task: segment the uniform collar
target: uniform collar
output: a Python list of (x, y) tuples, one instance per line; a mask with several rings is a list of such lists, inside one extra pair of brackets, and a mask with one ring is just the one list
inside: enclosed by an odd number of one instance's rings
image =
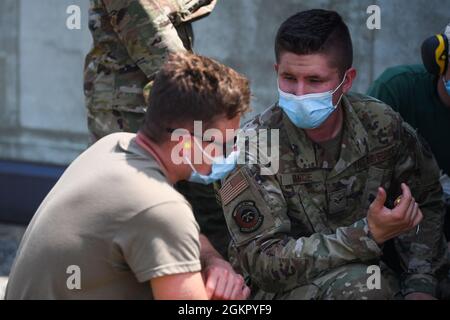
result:
[(160, 172), (163, 177), (169, 182), (167, 178), (167, 173), (163, 169), (161, 164), (157, 158), (153, 154), (137, 143), (137, 135), (129, 133), (123, 133), (123, 137), (120, 137), (118, 143), (118, 147), (124, 152), (128, 154), (134, 155), (134, 158), (138, 158), (146, 160), (150, 165), (145, 169), (150, 169), (154, 170), (155, 169)]
[(149, 158), (153, 159), (153, 157), (136, 143), (136, 139), (137, 135), (133, 133), (122, 133), (122, 136), (119, 138), (118, 143), (118, 147), (123, 151), (130, 154), (133, 154), (141, 156), (144, 158)]

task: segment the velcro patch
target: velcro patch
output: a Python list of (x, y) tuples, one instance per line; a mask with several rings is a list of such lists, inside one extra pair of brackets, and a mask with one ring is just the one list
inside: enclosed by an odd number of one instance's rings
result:
[(371, 154), (368, 155), (362, 158), (355, 163), (355, 165), (358, 171), (365, 169), (369, 166), (375, 165), (388, 160), (394, 157), (395, 155), (395, 150), (396, 146), (391, 146), (389, 147), (384, 149), (378, 152)]
[(233, 211), (233, 218), (240, 229), (241, 233), (251, 233), (259, 229), (263, 222), (264, 218), (256, 207), (254, 201), (244, 201), (239, 203)]
[(249, 183), (241, 172), (237, 172), (234, 176), (227, 180), (219, 191), (221, 199), (222, 205), (225, 206), (228, 204), (246, 189), (249, 187)]
[(329, 212), (329, 214), (334, 214), (339, 213), (345, 210), (347, 207), (346, 189), (343, 189), (332, 192), (330, 192), (328, 196)]

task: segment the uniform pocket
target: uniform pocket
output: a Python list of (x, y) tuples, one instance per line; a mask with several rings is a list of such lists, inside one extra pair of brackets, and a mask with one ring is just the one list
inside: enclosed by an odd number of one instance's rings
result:
[(377, 195), (378, 189), (382, 185), (385, 172), (388, 170), (375, 167), (369, 167), (366, 183), (366, 186), (363, 194), (362, 203), (363, 208), (366, 210), (368, 209), (370, 205), (375, 199)]

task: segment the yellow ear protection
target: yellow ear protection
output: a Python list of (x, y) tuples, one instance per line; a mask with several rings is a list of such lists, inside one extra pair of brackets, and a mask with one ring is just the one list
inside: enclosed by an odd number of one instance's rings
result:
[(445, 34), (438, 34), (427, 39), (423, 42), (421, 50), (423, 63), (428, 72), (432, 74), (437, 76), (441, 76), (445, 74), (447, 70), (449, 62), (449, 40)]

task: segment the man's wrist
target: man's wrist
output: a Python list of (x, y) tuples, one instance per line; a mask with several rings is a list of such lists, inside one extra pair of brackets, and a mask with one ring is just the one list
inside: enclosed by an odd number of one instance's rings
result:
[(367, 228), (367, 236), (376, 243), (381, 248), (383, 245), (385, 241), (386, 240), (380, 239), (381, 238), (377, 235), (376, 228), (370, 221), (369, 218), (366, 218)]
[(372, 231), (373, 231), (373, 227), (371, 228), (369, 221), (366, 217), (362, 220), (363, 224), (363, 228), (366, 234), (367, 238), (368, 238), (376, 245), (379, 250), (382, 250), (383, 248), (384, 243), (378, 240), (374, 235)]
[(371, 230), (370, 226), (368, 226), (367, 231), (367, 237), (374, 241), (380, 248), (382, 248), (384, 244), (384, 241), (381, 241), (374, 236)]
[(209, 252), (207, 253), (202, 254), (200, 259), (201, 261), (202, 267), (206, 267), (210, 265), (215, 263), (217, 261), (223, 260), (225, 261), (222, 257), (212, 252), (210, 254)]

